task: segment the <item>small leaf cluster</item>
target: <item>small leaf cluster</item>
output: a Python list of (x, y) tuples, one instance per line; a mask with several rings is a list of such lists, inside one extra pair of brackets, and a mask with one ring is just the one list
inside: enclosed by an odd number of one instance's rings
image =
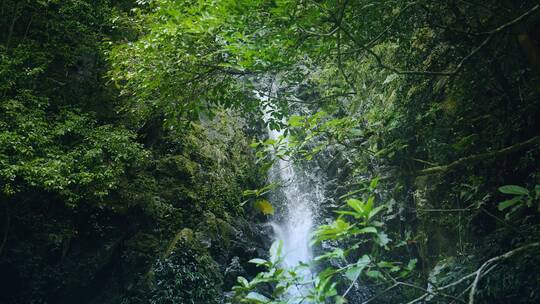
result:
[(501, 193), (513, 196), (509, 199), (501, 202), (498, 205), (498, 210), (506, 212), (505, 216), (508, 220), (519, 211), (525, 208), (525, 207), (530, 208), (536, 204), (537, 211), (540, 212), (540, 185), (536, 185), (533, 190), (529, 190), (521, 186), (515, 185), (505, 185), (498, 188)]

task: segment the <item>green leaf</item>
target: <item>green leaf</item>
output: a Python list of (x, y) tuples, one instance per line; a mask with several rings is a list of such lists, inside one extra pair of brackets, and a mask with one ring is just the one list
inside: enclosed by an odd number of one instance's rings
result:
[(389, 75), (388, 75), (384, 82), (383, 81), (383, 85), (387, 84), (395, 80), (398, 76), (399, 75), (394, 73)]
[(304, 123), (305, 117), (303, 116), (294, 115), (290, 117), (288, 122), (291, 127), (300, 127), (304, 125)]
[(406, 270), (412, 271), (415, 267), (417, 263), (417, 259), (416, 258), (414, 259), (409, 260), (409, 261), (406, 268), (408, 269)]
[(257, 258), (255, 258), (250, 260), (247, 262), (255, 264), (259, 266), (259, 265), (263, 265), (268, 263), (269, 262), (263, 259)]
[(377, 185), (378, 185), (379, 177), (376, 178), (372, 179), (374, 180), (371, 180), (369, 188), (372, 190), (376, 189)]
[(272, 205), (268, 200), (264, 199), (260, 199), (256, 201), (254, 205), (256, 208), (258, 210), (265, 215), (273, 215), (275, 211)]
[(384, 206), (380, 206), (375, 208), (369, 212), (368, 220), (369, 219), (370, 219), (376, 215), (382, 210), (386, 207), (383, 205)]
[(350, 207), (360, 214), (363, 214), (364, 212), (364, 204), (363, 202), (356, 199), (348, 199), (346, 202)]
[(344, 253), (343, 249), (339, 248), (336, 248), (336, 249), (323, 255), (319, 256), (318, 256), (313, 260), (317, 261), (321, 261), (320, 260), (336, 258), (337, 259), (344, 259)]
[(370, 262), (371, 261), (368, 255), (364, 255), (351, 267), (346, 271), (345, 275), (348, 279), (352, 281), (356, 280), (359, 275), (361, 274), (364, 269)]
[(351, 281), (355, 281), (361, 273), (364, 267), (360, 267), (360, 266), (355, 265), (351, 267), (345, 272), (345, 276)]
[(247, 189), (249, 190), (244, 190), (242, 194), (244, 195), (242, 196), (249, 196), (256, 195), (257, 191), (256, 193), (256, 190), (251, 190)]
[(262, 143), (265, 145), (269, 145), (267, 146), (274, 145), (278, 142), (276, 140), (272, 139), (268, 139)]
[(373, 208), (374, 204), (375, 197), (374, 196), (370, 196), (372, 197), (369, 197), (367, 202), (364, 207), (366, 214), (369, 214)]
[(272, 264), (276, 264), (280, 261), (282, 252), (282, 248), (283, 244), (282, 241), (275, 241), (271, 246), (270, 251), (269, 249), (270, 257), (270, 261)]
[(245, 298), (245, 299), (250, 301), (250, 303), (269, 303), (270, 301), (270, 299), (263, 295), (256, 292), (250, 292)]
[(367, 272), (366, 275), (371, 278), (378, 279), (384, 279), (384, 276), (377, 270), (371, 270)]
[(334, 212), (341, 215), (347, 215), (352, 216), (356, 218), (360, 218), (360, 215), (358, 213), (351, 211), (345, 211), (339, 210)]
[(521, 195), (529, 195), (529, 191), (527, 189), (520, 186), (514, 185), (506, 185), (499, 188), (499, 191), (506, 194)]
[(377, 234), (378, 230), (375, 227), (369, 226), (358, 230), (357, 233), (357, 234), (370, 233)]
[(498, 208), (501, 212), (502, 211), (519, 203), (523, 201), (523, 197), (522, 196), (518, 196), (508, 200), (504, 201), (499, 203)]
[(237, 277), (238, 284), (239, 283), (244, 287), (249, 288), (249, 282), (244, 277), (241, 276)]

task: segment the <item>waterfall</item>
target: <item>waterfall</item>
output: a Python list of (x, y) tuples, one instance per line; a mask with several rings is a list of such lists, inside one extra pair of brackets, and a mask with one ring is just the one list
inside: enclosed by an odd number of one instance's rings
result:
[[(309, 263), (312, 257), (309, 244), (314, 218), (314, 212), (313, 208), (315, 204), (313, 193), (306, 187), (306, 183), (300, 180), (302, 174), (297, 174), (298, 168), (294, 167), (293, 163), (285, 159), (277, 158), (276, 164), (270, 172), (269, 178), (271, 182), (276, 182), (282, 186), (281, 190), (284, 195), (285, 202), (281, 202), (284, 206), (284, 213), (281, 222), (273, 222), (272, 226), (274, 229), (276, 240), (281, 240), (283, 244), (283, 252), (284, 256), (283, 261), (285, 267), (292, 267), (297, 266), (300, 262)], [(283, 131), (277, 131), (269, 130), (269, 138), (276, 139), (283, 135)]]
[[(290, 160), (276, 157), (275, 162), (269, 173), (270, 182), (280, 185), (280, 195), (275, 195), (269, 199), (272, 204), (281, 207), (282, 213), (277, 215), (274, 220), (270, 223), (274, 231), (274, 240), (282, 242), (283, 267), (290, 268), (297, 266), (301, 263), (309, 263), (312, 259), (312, 252), (309, 244), (312, 231), (314, 227), (317, 207), (322, 199), (322, 190), (315, 176), (302, 166), (297, 166)], [(283, 140), (286, 144), (287, 140), (283, 130), (273, 130), (268, 127), (268, 137), (276, 141)], [(273, 107), (268, 103), (264, 107), (264, 118), (267, 123)], [(312, 272), (308, 269), (300, 270), (299, 275), (305, 279), (312, 279)], [(298, 289), (290, 291), (293, 296), (299, 296), (302, 290)], [(267, 101), (269, 97), (258, 94), (261, 101)], [(274, 83), (271, 90), (274, 96), (277, 90)]]

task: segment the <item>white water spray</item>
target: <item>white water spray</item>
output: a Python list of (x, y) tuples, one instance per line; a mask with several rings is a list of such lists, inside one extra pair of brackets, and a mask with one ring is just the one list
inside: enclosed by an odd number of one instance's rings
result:
[[(299, 263), (309, 263), (312, 258), (312, 253), (309, 245), (317, 208), (322, 197), (322, 192), (316, 182), (317, 179), (301, 168), (294, 166), (293, 162), (287, 159), (276, 158), (276, 161), (269, 173), (270, 182), (279, 184), (282, 195), (282, 201), (272, 201), (273, 204), (283, 206), (283, 216), (277, 221), (273, 221), (271, 224), (274, 230), (276, 240), (282, 241), (283, 265), (286, 268), (291, 268), (299, 265)], [(277, 141), (283, 139), (286, 143), (283, 130), (274, 130), (268, 129), (268, 134), (269, 138)], [(268, 121), (270, 117), (271, 106), (267, 105), (265, 109), (265, 120)], [(311, 272), (307, 270), (299, 273), (306, 279), (311, 278)], [(273, 96), (278, 91), (275, 82), (271, 89)], [(260, 101), (267, 101), (268, 97), (259, 95)]]
[[(275, 234), (275, 239), (283, 241), (283, 262), (285, 267), (290, 268), (296, 266), (301, 262), (308, 263), (312, 257), (309, 242), (310, 235), (312, 231), (314, 218), (314, 212), (313, 208), (316, 202), (313, 199), (313, 193), (308, 192), (304, 184), (300, 181), (292, 162), (278, 158), (276, 161), (276, 165), (270, 172), (270, 181), (278, 183), (282, 185), (282, 190), (285, 197), (285, 213), (281, 223), (273, 222), (272, 224)], [(276, 140), (284, 134), (280, 131), (269, 131), (269, 137)]]

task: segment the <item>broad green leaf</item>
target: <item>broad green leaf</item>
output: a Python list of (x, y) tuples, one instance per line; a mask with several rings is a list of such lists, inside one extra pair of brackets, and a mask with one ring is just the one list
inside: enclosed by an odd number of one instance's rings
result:
[(360, 266), (355, 265), (351, 267), (345, 272), (345, 276), (351, 281), (352, 281), (356, 280), (361, 273), (364, 267), (360, 267)]
[(267, 145), (274, 145), (278, 142), (276, 140), (272, 139), (268, 139), (262, 144)]
[(394, 73), (389, 75), (388, 75), (386, 79), (384, 80), (383, 85), (387, 84), (395, 80), (398, 76), (399, 75)]
[(508, 200), (504, 201), (499, 203), (498, 208), (501, 212), (502, 211), (519, 203), (523, 201), (523, 197), (522, 196), (518, 196)]
[(356, 280), (358, 276), (362, 273), (363, 269), (370, 263), (370, 259), (368, 255), (364, 255), (351, 267), (346, 271), (345, 275), (348, 279), (352, 281)]
[(352, 216), (356, 218), (360, 218), (361, 217), (358, 213), (351, 211), (347, 211), (339, 210), (334, 212), (341, 215), (347, 215)]
[(240, 276), (238, 277), (237, 278), (238, 283), (239, 283), (244, 287), (248, 288), (249, 286), (249, 282), (244, 277)]
[(244, 298), (247, 300), (249, 300), (249, 303), (270, 303), (270, 299), (263, 295), (259, 293), (255, 292), (251, 292)]
[(346, 201), (347, 205), (348, 205), (357, 212), (362, 215), (364, 212), (364, 204), (362, 201), (355, 199), (349, 199)]
[(385, 208), (384, 204), (383, 206), (380, 206), (375, 208), (369, 212), (368, 220), (369, 219), (370, 219), (376, 215)]
[(336, 249), (323, 255), (318, 256), (313, 260), (317, 261), (321, 261), (320, 260), (336, 258), (337, 259), (344, 259), (344, 253), (343, 249), (340, 248), (336, 248)]
[(291, 127), (300, 127), (304, 125), (304, 123), (305, 117), (303, 116), (294, 115), (290, 117), (288, 122)]
[(357, 234), (370, 233), (377, 234), (378, 230), (375, 227), (369, 226), (358, 230), (357, 233)]
[(415, 267), (417, 263), (417, 259), (416, 258), (414, 259), (409, 260), (409, 261), (406, 268), (409, 270), (413, 270)]
[(269, 251), (270, 255), (270, 261), (272, 264), (276, 264), (280, 261), (282, 252), (282, 248), (283, 244), (282, 241), (275, 241), (271, 246)]
[(251, 263), (255, 264), (259, 266), (259, 265), (263, 265), (268, 263), (269, 262), (263, 259), (257, 258), (249, 260), (249, 263)]
[(529, 195), (529, 191), (527, 189), (520, 186), (514, 185), (506, 185), (499, 188), (499, 191), (506, 194), (523, 195)]
[(366, 214), (369, 214), (373, 208), (374, 204), (375, 197), (374, 196), (370, 196), (372, 197), (369, 197), (367, 202), (366, 203), (364, 207), (364, 210)]
[(377, 270), (371, 270), (367, 272), (366, 271), (366, 275), (371, 278), (378, 279), (384, 279), (384, 276)]

